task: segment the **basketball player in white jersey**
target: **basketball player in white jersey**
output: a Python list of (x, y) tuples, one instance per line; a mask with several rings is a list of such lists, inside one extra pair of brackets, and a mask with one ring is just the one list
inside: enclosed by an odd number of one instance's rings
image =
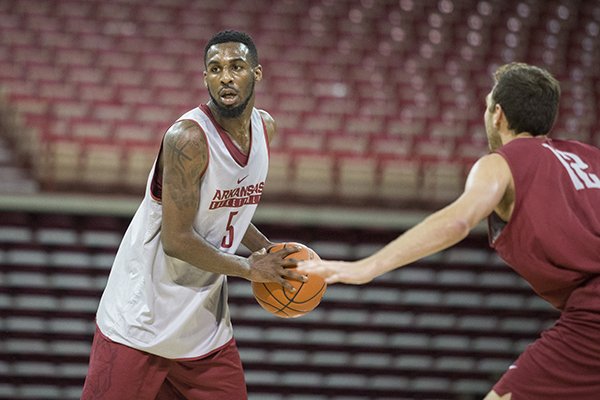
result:
[[(250, 222), (260, 199), (268, 170), (269, 143), (276, 131), (274, 120), (265, 112), (254, 108), (254, 85), (262, 79), (262, 70), (252, 38), (242, 32), (226, 31), (214, 36), (206, 45), (204, 81), (210, 95), (209, 102), (191, 110), (178, 119), (165, 134), (159, 154), (148, 179), (145, 196), (124, 237), (116, 256), (97, 314), (97, 328), (92, 347), (89, 370), (81, 399), (148, 399), (190, 399), (235, 400), (248, 398), (239, 354), (233, 336), (227, 300), (226, 275), (236, 276), (259, 282), (277, 281), (292, 290), (285, 278), (304, 280), (302, 276), (285, 267), (290, 264), (283, 258), (297, 249), (270, 254), (264, 250), (273, 244)], [(254, 253), (248, 259), (234, 254), (241, 242)]]

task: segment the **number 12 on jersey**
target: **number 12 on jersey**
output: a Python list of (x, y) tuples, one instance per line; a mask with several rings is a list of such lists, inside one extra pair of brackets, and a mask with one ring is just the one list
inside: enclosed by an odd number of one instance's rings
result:
[(576, 190), (600, 188), (600, 180), (597, 175), (591, 172), (585, 172), (590, 167), (580, 157), (573, 153), (557, 150), (546, 144), (541, 145), (552, 151), (561, 163), (568, 173), (571, 180)]

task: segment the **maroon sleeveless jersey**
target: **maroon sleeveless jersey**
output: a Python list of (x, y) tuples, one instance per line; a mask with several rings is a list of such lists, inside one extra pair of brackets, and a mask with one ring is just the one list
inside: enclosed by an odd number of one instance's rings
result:
[(575, 141), (568, 141), (543, 138), (518, 138), (496, 151), (507, 160), (513, 176), (515, 187), (515, 204), (510, 221), (506, 224), (493, 213), (488, 219), (491, 245), (505, 261), (531, 285), (534, 291), (557, 308), (562, 310), (571, 292), (589, 280), (600, 275), (600, 149)]

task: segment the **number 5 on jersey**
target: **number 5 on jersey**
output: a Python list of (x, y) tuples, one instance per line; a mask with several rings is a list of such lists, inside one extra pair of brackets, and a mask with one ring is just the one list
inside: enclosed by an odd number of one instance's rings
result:
[(233, 224), (232, 224), (234, 216), (238, 214), (238, 211), (233, 211), (231, 212), (230, 212), (228, 220), (226, 229), (226, 233), (223, 237), (222, 241), (221, 242), (221, 248), (231, 248), (233, 244), (234, 240), (234, 237), (235, 233)]

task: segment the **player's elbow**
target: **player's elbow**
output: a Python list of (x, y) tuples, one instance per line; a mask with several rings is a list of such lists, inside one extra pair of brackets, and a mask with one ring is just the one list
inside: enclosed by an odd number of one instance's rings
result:
[(471, 229), (479, 222), (473, 211), (471, 206), (462, 202), (456, 201), (447, 207), (441, 210), (437, 213), (433, 215), (433, 219), (437, 221), (437, 228), (442, 231), (443, 240), (446, 244), (451, 245), (457, 243), (469, 235)]
[(162, 242), (163, 252), (168, 256), (177, 258), (177, 255), (179, 252), (177, 248), (177, 245), (171, 241), (163, 239)]
[(468, 220), (465, 218), (454, 218), (447, 222), (446, 229), (449, 237), (452, 241), (457, 242), (467, 237), (472, 227)]
[(471, 227), (468, 218), (463, 217), (457, 213), (451, 212), (451, 209), (445, 209), (432, 215), (425, 220), (423, 225), (426, 229), (431, 244), (436, 251), (445, 249), (459, 242), (469, 235)]
[(178, 258), (182, 258), (182, 254), (184, 253), (185, 243), (184, 239), (175, 235), (163, 235), (161, 239), (163, 250), (166, 255), (170, 257)]

